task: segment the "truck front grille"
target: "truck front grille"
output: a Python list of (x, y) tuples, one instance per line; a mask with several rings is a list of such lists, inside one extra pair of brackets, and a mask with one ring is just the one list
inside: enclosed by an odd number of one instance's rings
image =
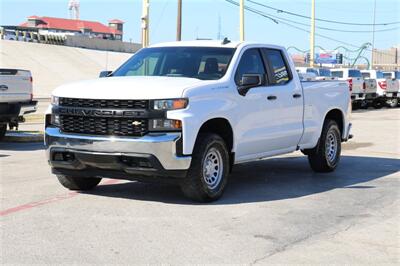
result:
[[(60, 114), (60, 128), (63, 132), (72, 133), (96, 135), (119, 136), (143, 136), (148, 133), (148, 119), (141, 117), (130, 116), (128, 117), (116, 117), (104, 115), (97, 116), (96, 114), (88, 112), (87, 114), (77, 112), (75, 113)], [(102, 110), (113, 110), (121, 112), (128, 111), (140, 112), (145, 111), (149, 108), (149, 100), (115, 100), (68, 98), (59, 98), (59, 104), (60, 108), (73, 109)]]
[(101, 108), (122, 109), (148, 109), (148, 100), (114, 100), (94, 99), (90, 99), (70, 98), (59, 98), (59, 106), (70, 107), (93, 108)]
[(61, 131), (69, 133), (75, 133), (97, 135), (124, 136), (141, 136), (145, 135), (148, 131), (148, 124), (147, 119), (123, 118), (93, 117), (89, 117), (66, 115), (60, 115)]

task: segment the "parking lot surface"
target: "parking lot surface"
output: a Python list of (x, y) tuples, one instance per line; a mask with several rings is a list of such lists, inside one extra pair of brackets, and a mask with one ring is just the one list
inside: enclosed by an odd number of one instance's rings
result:
[(1, 195), (0, 217), (1, 229), (1, 264), (150, 264), (229, 263), (252, 264), (283, 263), (334, 264), (400, 264), (400, 258), (400, 189), (400, 138), (400, 109), (383, 109), (379, 110), (364, 110), (353, 113), (353, 129), (354, 139), (343, 145), (341, 164), (335, 172), (327, 174), (314, 174), (309, 167), (306, 158), (299, 152), (288, 155), (235, 166), (226, 192), (222, 199), (211, 204), (196, 204), (185, 199), (178, 188), (173, 186), (104, 179), (99, 187), (90, 192), (71, 192), (64, 189), (50, 172), (42, 143), (0, 143)]

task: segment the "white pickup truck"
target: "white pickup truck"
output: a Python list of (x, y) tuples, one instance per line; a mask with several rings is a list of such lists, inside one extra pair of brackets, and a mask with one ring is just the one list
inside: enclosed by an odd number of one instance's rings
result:
[(396, 80), (390, 78), (386, 78), (383, 72), (378, 70), (362, 70), (361, 72), (366, 84), (366, 93), (375, 93), (376, 97), (369, 100), (373, 107), (377, 109), (381, 108), (388, 102), (392, 102), (393, 99), (397, 101), (397, 91)]
[(375, 94), (366, 92), (365, 88), (365, 83), (362, 76), (361, 72), (357, 69), (345, 68), (340, 68), (336, 69), (331, 69), (331, 75), (339, 80), (347, 81), (351, 93), (351, 97), (353, 104), (354, 109), (364, 106), (367, 100), (376, 98)]
[(205, 41), (179, 42), (155, 45), (140, 50), (119, 68), (112, 73), (102, 73), (103, 78), (64, 85), (53, 90), (52, 103), (47, 110), (45, 128), (45, 142), (49, 164), (63, 186), (73, 190), (87, 190), (95, 187), (103, 177), (143, 181), (168, 180), (180, 185), (185, 195), (194, 200), (205, 202), (219, 199), (225, 188), (233, 165), (300, 150), (307, 155), (312, 169), (318, 172), (330, 172), (336, 168), (340, 160), (341, 142), (349, 140), (351, 124), (349, 120), (351, 105), (348, 84), (338, 81), (300, 82), (293, 63), (283, 47), (247, 42), (225, 42)]
[(10, 129), (18, 127), (19, 122), (24, 122), (24, 115), (35, 112), (37, 101), (33, 101), (32, 82), (32, 76), (30, 71), (26, 70), (0, 68), (0, 139), (2, 139), (6, 133), (7, 127), (8, 125)]

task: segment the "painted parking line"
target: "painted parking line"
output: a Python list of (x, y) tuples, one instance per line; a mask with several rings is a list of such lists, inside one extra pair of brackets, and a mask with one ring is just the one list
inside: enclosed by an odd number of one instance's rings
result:
[[(76, 191), (74, 191), (61, 195), (55, 196), (55, 197), (39, 201), (32, 202), (14, 207), (4, 210), (0, 211), (0, 217), (12, 214), (18, 212), (22, 211), (27, 210), (41, 206), (72, 198), (80, 194)], [(110, 185), (115, 184), (121, 182), (121, 180), (110, 179), (102, 183), (102, 185)]]

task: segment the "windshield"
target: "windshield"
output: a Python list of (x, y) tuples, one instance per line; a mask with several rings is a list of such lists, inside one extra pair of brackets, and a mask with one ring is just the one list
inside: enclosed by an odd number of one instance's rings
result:
[(326, 77), (331, 77), (331, 71), (329, 69), (325, 69), (321, 68), (320, 70), (319, 68), (319, 76)]
[(214, 80), (219, 79), (224, 76), (235, 50), (236, 49), (230, 48), (193, 47), (162, 47), (158, 48), (146, 48), (141, 50), (133, 56), (124, 64), (111, 75), (114, 76), (160, 76), (197, 78), (203, 80)]
[(360, 70), (349, 70), (348, 74), (350, 74), (347, 76), (352, 77), (362, 77)]
[(392, 77), (392, 73), (388, 72), (384, 72), (383, 74), (384, 78), (389, 79), (393, 78)]
[(381, 79), (385, 78), (383, 72), (379, 71), (377, 71), (376, 74), (376, 78)]

